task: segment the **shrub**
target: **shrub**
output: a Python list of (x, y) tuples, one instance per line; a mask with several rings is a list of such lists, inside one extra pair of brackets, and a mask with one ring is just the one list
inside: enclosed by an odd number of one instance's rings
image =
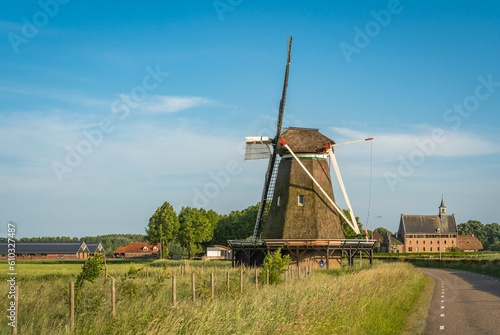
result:
[(279, 249), (273, 253), (267, 254), (264, 260), (262, 271), (259, 275), (259, 280), (262, 284), (267, 282), (267, 270), (269, 270), (269, 284), (278, 284), (284, 281), (281, 275), (286, 271), (288, 266), (291, 262), (289, 255), (282, 256), (281, 249)]
[(128, 277), (132, 278), (136, 278), (135, 277), (140, 270), (141, 272), (141, 269), (136, 269), (134, 264), (133, 261), (130, 265), (130, 266), (129, 270), (127, 274), (128, 274)]
[(80, 310), (80, 305), (82, 301), (82, 289), (85, 281), (89, 281), (94, 283), (97, 278), (101, 276), (104, 270), (104, 258), (103, 254), (96, 254), (88, 258), (83, 266), (81, 271), (77, 278), (75, 285), (75, 296), (77, 308)]

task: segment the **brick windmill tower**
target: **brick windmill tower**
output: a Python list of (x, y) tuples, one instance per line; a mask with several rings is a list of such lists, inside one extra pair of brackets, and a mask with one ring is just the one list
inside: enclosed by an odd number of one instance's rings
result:
[[(360, 234), (338, 167), (333, 148), (337, 144), (316, 129), (304, 128), (290, 128), (282, 133), (281, 128), (286, 97), (290, 59), (290, 53), (292, 38), (289, 37), (288, 54), (282, 97), (280, 105), (275, 139), (270, 139), (266, 137), (246, 137), (246, 145), (245, 160), (269, 158), (269, 162), (259, 209), (254, 231), (253, 240), (260, 238), (267, 239), (345, 239), (338, 215), (340, 214), (356, 233)], [(327, 158), (330, 157), (333, 166), (345, 199), (350, 212), (350, 220), (335, 202)]]

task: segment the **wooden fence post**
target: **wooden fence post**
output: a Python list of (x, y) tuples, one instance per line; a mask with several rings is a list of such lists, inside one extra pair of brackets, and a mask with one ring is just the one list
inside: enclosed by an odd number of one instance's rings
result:
[(148, 268), (150, 267), (146, 266), (146, 277), (148, 280)]
[(267, 276), (267, 285), (269, 285), (269, 269), (267, 269), (266, 278)]
[(255, 269), (255, 289), (258, 290), (258, 276), (257, 269)]
[(107, 263), (106, 256), (104, 259), (105, 270), (104, 273), (105, 280), (106, 280), (108, 276), (108, 272)]
[(16, 335), (17, 335), (17, 331), (18, 319), (20, 315), (19, 312), (19, 306), (18, 302), (19, 298), (18, 299), (19, 293), (19, 286), (16, 285), (15, 288), (14, 296), (15, 310), (15, 316), (13, 330), (13, 334)]
[(226, 282), (227, 280), (227, 289), (229, 293), (230, 290), (230, 278), (229, 280), (230, 276), (229, 272), (228, 270), (227, 274), (226, 278), (227, 276)]
[(241, 269), (240, 274), (240, 293), (243, 293), (243, 269)]
[(111, 280), (111, 299), (112, 315), (114, 318), (116, 313), (115, 296), (115, 280), (113, 277)]
[(70, 282), (70, 328), (73, 329), (75, 321), (75, 305), (74, 286), (74, 282)]
[(172, 278), (172, 300), (174, 307), (176, 304), (176, 276), (173, 275)]
[(195, 275), (196, 274), (192, 273), (192, 299), (194, 303), (196, 299), (195, 286)]
[(211, 279), (210, 277), (211, 283), (211, 296), (213, 300), (214, 297), (214, 273), (211, 273)]

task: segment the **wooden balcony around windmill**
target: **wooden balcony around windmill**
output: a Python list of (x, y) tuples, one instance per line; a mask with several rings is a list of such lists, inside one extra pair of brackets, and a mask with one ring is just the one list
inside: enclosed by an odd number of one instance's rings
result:
[(340, 267), (343, 258), (348, 259), (348, 265), (352, 266), (356, 255), (362, 256), (364, 253), (368, 257), (371, 265), (373, 261), (373, 248), (377, 242), (376, 240), (356, 239), (264, 239), (262, 240), (229, 240), (229, 245), (233, 251), (232, 256), (232, 263), (233, 267), (238, 265), (257, 266), (261, 265), (266, 255), (280, 249), (282, 253), (290, 256), (293, 263), (300, 267), (300, 263), (309, 262), (319, 262), (323, 260), (327, 268), (334, 267)]

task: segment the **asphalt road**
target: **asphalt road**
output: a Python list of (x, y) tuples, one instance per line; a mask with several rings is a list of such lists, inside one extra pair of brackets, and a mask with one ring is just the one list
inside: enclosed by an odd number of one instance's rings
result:
[(425, 330), (426, 335), (440, 334), (469, 335), (500, 335), (500, 278), (482, 275), (464, 271), (448, 269), (437, 269), (419, 268), (423, 273), (435, 279), (436, 285), (430, 308)]

